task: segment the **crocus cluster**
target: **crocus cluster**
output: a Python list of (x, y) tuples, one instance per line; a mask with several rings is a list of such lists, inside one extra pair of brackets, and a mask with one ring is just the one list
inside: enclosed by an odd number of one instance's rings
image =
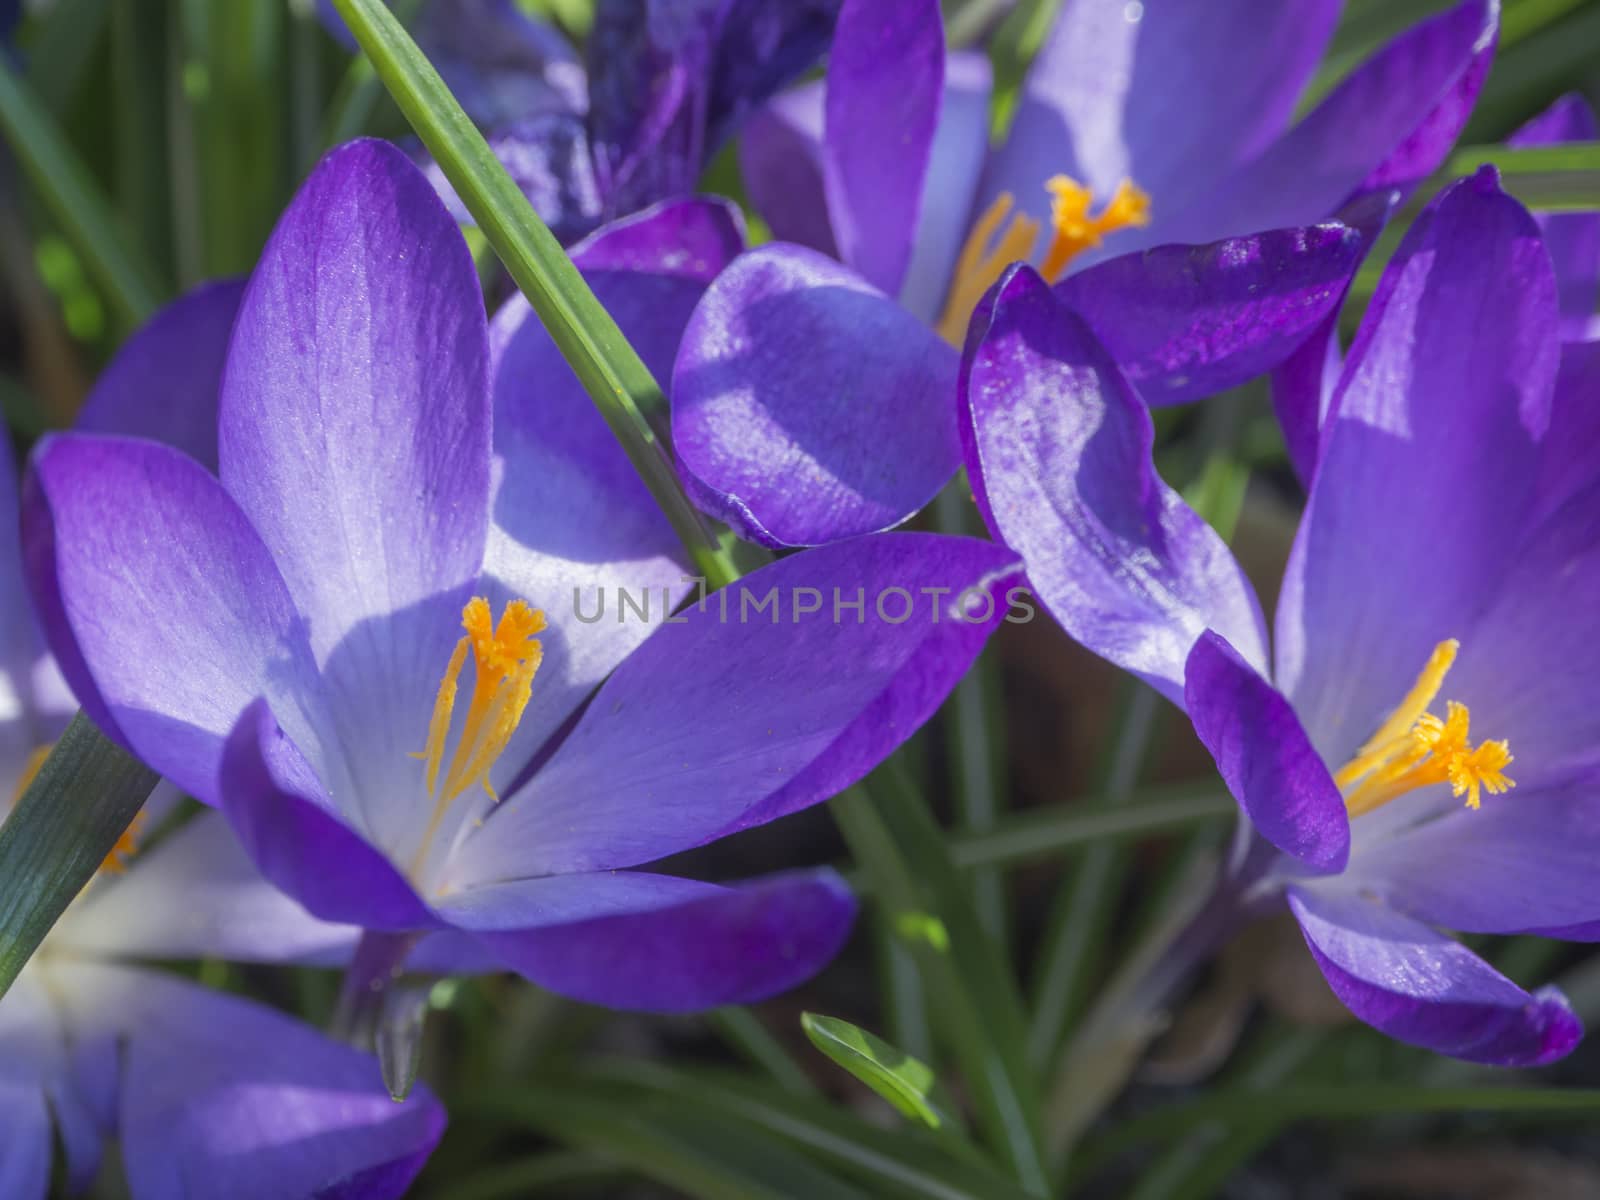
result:
[[(712, 883), (663, 868), (664, 859), (824, 802), (874, 769), (939, 707), (1027, 584), (1068, 634), (1186, 712), (1243, 814), (1223, 893), (1249, 911), (1287, 905), (1331, 988), (1358, 1017), (1397, 1039), (1479, 1063), (1537, 1065), (1570, 1051), (1582, 1028), (1559, 991), (1523, 989), (1444, 931), (1600, 940), (1598, 723), (1585, 694), (1600, 657), (1599, 216), (1534, 219), (1487, 168), (1444, 189), (1410, 225), (1345, 354), (1336, 327), (1350, 284), (1389, 216), (1442, 161), (1468, 118), (1495, 47), (1498, 5), (1466, 0), (1401, 34), (1328, 90), (1313, 84), (1340, 9), (1336, 0), (1069, 0), (995, 140), (988, 59), (947, 49), (939, 0), (600, 0), (587, 60), (510, 0), (425, 0), (413, 30), (669, 397), (673, 464), (703, 512), (782, 556), (709, 596), (666, 518), (525, 299), (490, 313), (447, 186), (390, 143), (356, 140), (324, 157), (287, 208), (250, 277), (203, 287), (161, 312), (111, 363), (74, 429), (39, 441), (20, 490), (0, 476), (0, 798), (20, 794), (74, 705), (166, 782), (0, 1004), (0, 1194), (31, 1200), (48, 1189), (53, 1126), (79, 1188), (116, 1138), (135, 1200), (194, 1194), (385, 1197), (403, 1193), (442, 1134), (443, 1111), (424, 1087), (393, 1104), (370, 1057), (270, 1010), (149, 964), (187, 958), (350, 965), (350, 995), (375, 995), (405, 968), (514, 972), (561, 995), (610, 1007), (682, 1012), (760, 1000), (811, 978), (846, 942), (857, 903), (831, 868)], [(1152, 406), (1199, 400), (1269, 372), (1286, 447), (1309, 493), (1272, 625), (1226, 543), (1154, 470)], [(738, 129), (748, 195), (780, 240), (751, 250), (738, 207), (693, 192), (712, 155)], [(964, 466), (993, 540), (899, 531)], [(1588, 109), (1565, 100), (1511, 139), (1522, 146), (1594, 138)], [(826, 77), (789, 88), (827, 50)]]

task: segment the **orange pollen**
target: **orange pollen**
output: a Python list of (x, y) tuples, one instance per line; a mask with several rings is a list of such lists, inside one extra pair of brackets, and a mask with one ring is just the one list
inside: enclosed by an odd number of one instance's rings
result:
[(1335, 780), (1344, 791), (1347, 808), (1352, 818), (1373, 810), (1420, 787), (1449, 782), (1455, 797), (1466, 797), (1466, 807), (1479, 809), (1482, 790), (1498, 796), (1516, 785), (1503, 771), (1513, 760), (1507, 740), (1486, 740), (1473, 747), (1470, 738), (1470, 712), (1465, 705), (1448, 700), (1444, 719), (1429, 712), (1459, 651), (1459, 642), (1451, 639), (1438, 643), (1407, 696), (1349, 762), (1335, 774)]
[[(499, 798), (489, 781), (489, 772), (504, 751), (519, 724), (531, 696), (533, 680), (542, 659), (542, 647), (536, 636), (546, 628), (545, 615), (521, 599), (508, 602), (496, 626), (487, 600), (476, 596), (464, 606), (462, 624), (466, 634), (458, 641), (441, 680), (430, 719), (427, 745), (411, 756), (425, 761), (425, 787), (436, 803), (412, 869), (417, 870), (450, 805), (470, 788), (480, 785), (495, 803)], [(447, 768), (444, 759), (459, 687), (459, 676), (470, 651), (475, 675), (465, 720)]]
[[(937, 329), (941, 337), (954, 346), (961, 347), (970, 318), (979, 301), (1012, 262), (1027, 261), (1035, 251), (1041, 223), (1021, 213), (1011, 214), (1015, 201), (1010, 193), (1001, 193), (977, 221), (960, 253)], [(1128, 180), (1121, 181), (1100, 214), (1090, 217), (1093, 191), (1062, 174), (1046, 181), (1045, 188), (1052, 195), (1051, 238), (1039, 270), (1048, 282), (1055, 283), (1080, 252), (1100, 245), (1106, 235), (1127, 227), (1148, 225), (1151, 201), (1148, 195)]]

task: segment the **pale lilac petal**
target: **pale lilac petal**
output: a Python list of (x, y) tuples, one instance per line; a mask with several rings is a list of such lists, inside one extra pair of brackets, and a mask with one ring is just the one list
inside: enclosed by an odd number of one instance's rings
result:
[(785, 91), (749, 119), (738, 143), (741, 172), (753, 209), (761, 215), (777, 239), (811, 248), (830, 257), (840, 257), (829, 216), (824, 182), (823, 151), (825, 90), (822, 80)]
[(1586, 926), (1600, 921), (1600, 895), (1594, 886), (1596, 861), (1600, 861), (1600, 788), (1592, 775), (1569, 783), (1484, 796), (1480, 810), (1470, 810), (1458, 801), (1441, 817), (1358, 849), (1350, 876), (1396, 908), (1430, 924), (1470, 933), (1521, 933)]
[(1089, 330), (1030, 269), (1022, 266), (1001, 281), (991, 306), (975, 315), (964, 368), (963, 401), (969, 423), (967, 463), (979, 504), (993, 534), (1021, 553), (1037, 596), (1068, 633), (1099, 655), (1143, 678), (1181, 706), (1185, 660), (1196, 639), (1207, 627), (1219, 631), (1259, 671), (1265, 664), (1264, 623), (1253, 591), (1222, 539), (1158, 477), (1151, 460), (1153, 433), (1150, 414)]
[(1116, 258), (1073, 275), (1057, 286), (1057, 294), (1083, 318), (1149, 405), (1180, 404), (1228, 390), (1278, 365), (1335, 314), (1369, 244), (1358, 229), (1332, 222), (1311, 227), (1278, 230), (1199, 246), (1167, 246)]
[(772, 547), (813, 545), (895, 526), (930, 502), (960, 463), (955, 417), (956, 353), (921, 322), (848, 269), (809, 250), (780, 243), (743, 255), (716, 280), (689, 322), (672, 381), (673, 441), (698, 504), (751, 539)]
[[(1594, 315), (1600, 292), (1600, 215), (1589, 213), (1542, 213), (1534, 215), (1543, 230), (1556, 272), (1563, 318), (1571, 325), (1581, 324)], [(1578, 142), (1594, 142), (1599, 131), (1593, 109), (1582, 95), (1574, 93), (1561, 98), (1506, 139), (1507, 146), (1522, 147)]]
[(1343, 365), (1338, 329), (1338, 315), (1336, 311), (1325, 319), (1300, 346), (1269, 373), (1273, 409), (1281, 430), (1290, 464), (1303, 485), (1309, 487), (1315, 472), (1321, 444), (1321, 433)]
[(890, 295), (898, 293), (910, 260), (944, 87), (944, 39), (939, 0), (846, 0), (840, 12), (828, 66), (825, 103), (824, 180), (832, 226), (842, 260), (876, 288)]
[(384, 1200), (402, 1195), (439, 1139), (445, 1113), (428, 1090), (419, 1084), (403, 1104), (392, 1101), (382, 1086), (376, 1061), (266, 1007), (154, 972), (76, 964), (58, 972), (75, 1005), (90, 997), (73, 1024), (87, 1032), (114, 1032), (126, 1043), (119, 1109), (119, 1131), (130, 1190), (141, 1200), (182, 1200), (195, 1194), (196, 1181), (228, 1180), (228, 1195), (239, 1200), (291, 1200), (338, 1196)]
[(1185, 703), (1197, 735), (1216, 761), (1219, 773), (1259, 834), (1314, 873), (1343, 871), (1350, 854), (1351, 830), (1342, 795), (1286, 699), (1253, 669), (1225, 639), (1208, 630), (1196, 643), (1186, 662)]
[[(243, 713), (227, 742), (221, 766), (222, 808), (244, 848), (264, 876), (323, 920), (351, 923), (372, 929), (410, 931), (434, 924), (412, 886), (383, 851), (346, 823), (297, 746), (281, 729), (267, 705), (259, 701)], [(413, 846), (396, 847), (397, 854), (411, 853)]]
[(1600, 667), (1600, 639), (1596, 639), (1593, 615), (1600, 604), (1600, 479), (1591, 481), (1523, 539), (1504, 547), (1495, 575), (1480, 587), (1476, 617), (1463, 633), (1459, 658), (1447, 681), (1447, 696), (1469, 706), (1474, 739), (1504, 738), (1515, 759), (1508, 773), (1523, 788), (1564, 780), (1600, 767), (1600, 709), (1592, 702), (1593, 682)]
[[(392, 145), (367, 139), (329, 153), (297, 194), (262, 255), (238, 315), (224, 383), (220, 433), (221, 477), (271, 551), (305, 621), (330, 694), (331, 726), (321, 729), (326, 784), (375, 836), (386, 841), (403, 837), (417, 806), (398, 801), (417, 779), (405, 755), (422, 747), (440, 675), (459, 635), (460, 614), (481, 569), (488, 524), (491, 423), (486, 325), (474, 265), (459, 232), (420, 172)], [(296, 735), (308, 754), (318, 747)]]
[(228, 341), (244, 288), (244, 280), (230, 279), (203, 285), (162, 309), (124, 344), (98, 379), (78, 415), (75, 426), (79, 431), (147, 437), (178, 447), (215, 472), (219, 389)]
[(294, 900), (264, 879), (221, 814), (207, 812), (199, 815), (137, 857), (125, 874), (99, 879), (65, 914), (52, 932), (52, 942), (90, 958), (191, 959), (214, 957), (237, 961), (272, 962), (337, 961), (354, 947), (358, 929), (317, 920)]
[[(485, 570), (491, 599), (515, 595), (544, 610), (549, 620), (532, 700), (493, 780), (505, 794), (532, 754), (693, 585), (681, 543), (590, 398), (525, 300), (517, 295), (498, 311), (491, 328), (495, 406), (496, 490)], [(720, 200), (671, 200), (634, 217), (609, 225), (571, 252), (587, 281), (658, 380), (669, 379), (682, 331), (707, 284), (743, 247), (738, 213)], [(617, 621), (622, 589), (654, 612), (653, 621)]]
[(637, 872), (610, 872), (546, 877), (493, 886), (455, 896), (440, 912), (464, 929), (470, 929), (510, 967), (541, 986), (571, 998), (610, 1007), (665, 1012), (693, 1011), (728, 1004), (753, 1003), (784, 991), (811, 977), (835, 956), (849, 934), (857, 906), (838, 874), (825, 869), (774, 876), (729, 887)]
[(1555, 284), (1537, 228), (1521, 205), (1501, 191), (1491, 170), (1449, 188), (1419, 217), (1384, 274), (1344, 368), (1305, 517), (1299, 529), (1277, 615), (1278, 680), (1328, 762), (1343, 763), (1411, 687), (1436, 644), (1448, 638), (1467, 639), (1487, 582), (1500, 576), (1530, 517), (1558, 355)]
[(1008, 139), (992, 160), (981, 191), (983, 204), (1009, 190), (1023, 211), (1048, 218), (1044, 181), (1059, 172), (1072, 176), (1106, 198), (1127, 177), (1152, 197), (1152, 225), (1120, 234), (1101, 251), (1087, 253), (1079, 266), (1105, 255), (1178, 240), (1201, 241), (1272, 227), (1312, 223), (1327, 216), (1341, 197), (1333, 197), (1325, 210), (1301, 218), (1215, 228), (1198, 236), (1178, 235), (1170, 223), (1283, 130), (1331, 35), (1340, 6), (1332, 0), (1309, 0), (1265, 6), (1249, 0), (1149, 0), (1134, 6), (1119, 0), (1078, 0), (1066, 5), (1026, 79)]
[[(194, 797), (217, 803), (217, 771), (224, 739), (246, 706), (259, 695), (292, 695), (314, 705), (318, 685), (297, 613), (277, 569), (249, 521), (209, 472), (181, 451), (143, 440), (67, 434), (46, 439), (35, 451), (23, 504), (23, 531), (31, 590), (51, 649), (85, 709), (105, 731)], [(285, 704), (285, 718), (304, 728), (304, 713)]]
[(1289, 904), (1318, 963), (1336, 995), (1359, 1018), (1397, 1040), (1470, 1061), (1503, 1066), (1536, 1066), (1565, 1056), (1581, 1038), (1583, 1028), (1563, 996), (1551, 986), (1531, 994), (1504, 977), (1468, 949), (1426, 925), (1355, 892), (1301, 887), (1289, 890)]
[[(528, 786), (504, 801), (461, 843), (447, 875), (456, 887), (555, 873), (634, 866), (826, 799), (868, 772), (930, 716), (1009, 609), (1008, 589), (1016, 582), (1014, 556), (989, 542), (924, 534), (888, 534), (856, 539), (785, 558), (716, 593), (644, 642), (605, 683), (570, 736)], [(956, 605), (966, 591), (971, 608)]]
[(983, 167), (989, 153), (990, 109), (993, 80), (988, 55), (968, 51), (947, 54), (944, 67), (944, 87), (920, 202), (920, 214), (910, 261), (899, 294), (900, 303), (932, 325), (941, 313), (956, 262), (974, 220), (973, 208)]
[(38, 1085), (9, 1082), (0, 1076), (0, 1127), (6, 1131), (0, 1142), (0, 1194), (20, 1200), (44, 1200), (49, 1188), (52, 1148), (50, 1117), (44, 1093)]
[(1543, 441), (1540, 470), (1538, 510), (1550, 514), (1600, 476), (1600, 340), (1564, 341), (1551, 407), (1550, 427)]

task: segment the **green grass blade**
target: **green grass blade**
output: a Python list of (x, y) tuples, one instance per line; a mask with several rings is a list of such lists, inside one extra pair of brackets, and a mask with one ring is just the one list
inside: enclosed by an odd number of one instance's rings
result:
[(81, 712), (77, 714), (0, 830), (0, 997), (6, 991), (56, 920), (94, 875), (155, 786), (158, 776), (104, 737)]
[(708, 581), (718, 587), (737, 577), (737, 572), (688, 499), (665, 450), (643, 413), (662, 406), (661, 389), (555, 239), (420, 50), (381, 0), (336, 0), (337, 8), (372, 63), (378, 75), (455, 190), (572, 367)]

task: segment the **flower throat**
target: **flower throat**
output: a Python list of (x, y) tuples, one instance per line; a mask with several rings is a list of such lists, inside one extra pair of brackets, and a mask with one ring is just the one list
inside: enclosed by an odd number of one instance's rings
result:
[[(425, 749), (411, 756), (425, 761), (425, 785), (435, 804), (411, 868), (418, 871), (450, 805), (471, 787), (480, 785), (495, 803), (499, 798), (489, 781), (489, 772), (504, 751), (519, 724), (531, 696), (533, 680), (542, 660), (542, 647), (536, 636), (546, 628), (545, 615), (521, 599), (509, 602), (496, 626), (487, 600), (475, 596), (463, 609), (462, 625), (465, 632), (456, 645), (440, 683), (433, 708)], [(462, 672), (469, 649), (473, 656), (474, 684), (463, 726), (447, 768), (444, 760)]]
[[(1000, 194), (976, 222), (961, 251), (937, 330), (943, 339), (960, 349), (971, 316), (979, 300), (1012, 262), (1029, 260), (1037, 243), (1041, 223), (1021, 213), (1012, 214), (1015, 199), (1010, 192)], [(1099, 246), (1106, 235), (1128, 227), (1149, 224), (1150, 197), (1129, 180), (1122, 180), (1098, 216), (1089, 216), (1094, 192), (1066, 175), (1056, 175), (1044, 184), (1052, 197), (1052, 237), (1039, 270), (1048, 282), (1055, 283), (1073, 259), (1085, 250)]]
[(1470, 742), (1470, 712), (1465, 705), (1448, 700), (1443, 720), (1429, 711), (1459, 650), (1459, 642), (1451, 638), (1437, 644), (1410, 691), (1380, 728), (1333, 778), (1344, 792), (1349, 816), (1356, 817), (1420, 787), (1449, 782), (1456, 797), (1466, 796), (1466, 807), (1479, 809), (1483, 790), (1497, 796), (1515, 785), (1503, 772), (1513, 760), (1507, 740), (1486, 740), (1473, 747)]

